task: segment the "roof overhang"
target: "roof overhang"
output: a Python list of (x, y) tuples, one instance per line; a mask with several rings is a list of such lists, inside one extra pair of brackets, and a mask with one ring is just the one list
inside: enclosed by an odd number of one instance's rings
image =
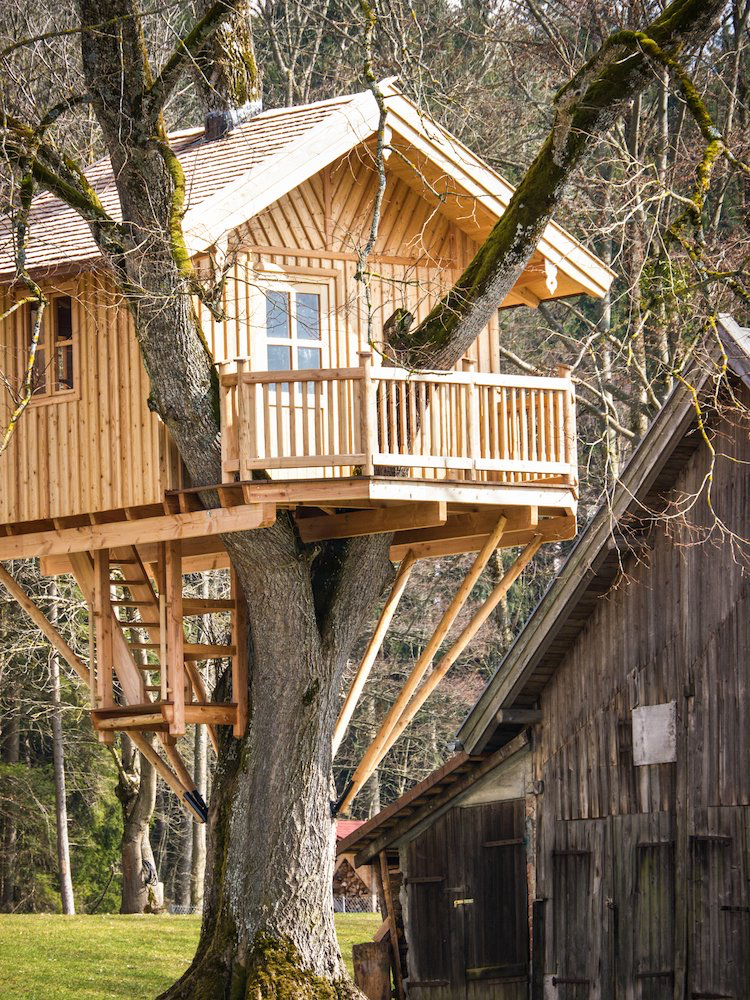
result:
[[(478, 242), (482, 242), (506, 209), (515, 189), (458, 140), (417, 108), (391, 81), (382, 84), (387, 110), (386, 126), (391, 153), (387, 168), (440, 207), (457, 226)], [(373, 95), (367, 90), (290, 144), (285, 145), (280, 155), (258, 165), (186, 213), (183, 227), (189, 252), (195, 256), (222, 242), (230, 232), (267, 209), (278, 199), (348, 153), (377, 135), (380, 113)], [(540, 301), (582, 293), (603, 298), (616, 273), (553, 220), (546, 227), (531, 261), (503, 306), (538, 305)]]

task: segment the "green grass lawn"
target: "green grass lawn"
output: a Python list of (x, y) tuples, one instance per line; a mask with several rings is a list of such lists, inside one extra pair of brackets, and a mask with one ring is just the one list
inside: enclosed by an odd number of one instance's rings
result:
[[(0, 1000), (103, 1000), (111, 998), (126, 1000), (152, 1000), (182, 974), (189, 964), (198, 940), (199, 918), (187, 916), (86, 916), (69, 918), (56, 915), (0, 915)], [(370, 940), (381, 919), (378, 914), (336, 914), (336, 923), (341, 949), (351, 974), (351, 952), (353, 943)]]

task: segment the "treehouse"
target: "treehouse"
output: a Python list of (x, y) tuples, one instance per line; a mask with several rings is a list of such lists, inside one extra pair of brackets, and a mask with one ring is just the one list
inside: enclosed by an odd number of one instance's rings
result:
[[(204, 809), (174, 744), (188, 724), (229, 725), (239, 738), (246, 727), (245, 626), (236, 585), (223, 601), (183, 597), (184, 573), (229, 565), (222, 535), (271, 525), (280, 510), (292, 511), (303, 543), (381, 532), (393, 533), (391, 556), (402, 568), (337, 728), (339, 740), (415, 559), (477, 551), (474, 568), (457, 597), (458, 607), (496, 546), (528, 547), (575, 536), (577, 487), (574, 387), (567, 369), (545, 378), (501, 372), (498, 312), (454, 371), (406, 371), (385, 362), (379, 332), (399, 308), (420, 320), (458, 278), (509, 203), (513, 187), (386, 82), (386, 189), (377, 240), (367, 265), (367, 295), (356, 275), (359, 248), (367, 242), (377, 182), (378, 108), (370, 92), (256, 114), (215, 139), (199, 128), (170, 135), (186, 178), (185, 238), (197, 270), (226, 269), (221, 322), (196, 302), (220, 383), (222, 482), (215, 484), (221, 507), (204, 510), (164, 426), (148, 405), (149, 388), (129, 314), (82, 219), (49, 194), (41, 194), (32, 206), (26, 264), (47, 295), (34, 371), (34, 395), (0, 461), (0, 560), (39, 556), (44, 574), (74, 573), (91, 608), (96, 642), (88, 666), (69, 649), (63, 653), (91, 685), (93, 723), (104, 741), (127, 729), (197, 815)], [(498, 309), (535, 308), (541, 301), (581, 294), (603, 297), (613, 273), (560, 226), (550, 221), (526, 269)], [(6, 312), (25, 295), (14, 281), (13, 227), (3, 231), (0, 270), (5, 318), (0, 329), (0, 369), (19, 387), (36, 315), (27, 304)], [(183, 626), (189, 616), (229, 613), (232, 641), (220, 646), (187, 644)], [(199, 665), (213, 659), (232, 664), (232, 702), (214, 702), (205, 686)], [(107, 210), (117, 215), (119, 204), (108, 159), (90, 167), (87, 176)], [(58, 646), (61, 638), (3, 569), (2, 580)], [(141, 736), (156, 731), (170, 768)], [(436, 634), (433, 655), (455, 619), (448, 616)], [(6, 424), (13, 404), (8, 393), (2, 418)], [(405, 689), (411, 698), (421, 677)]]

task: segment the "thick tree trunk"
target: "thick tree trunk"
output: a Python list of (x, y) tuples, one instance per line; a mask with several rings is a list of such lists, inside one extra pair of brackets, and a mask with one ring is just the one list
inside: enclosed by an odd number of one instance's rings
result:
[(332, 735), (338, 707), (338, 689), (348, 655), (372, 593), (380, 590), (386, 569), (387, 540), (376, 546), (353, 540), (360, 553), (359, 593), (348, 598), (363, 609), (358, 622), (334, 635), (320, 635), (308, 563), (301, 556), (288, 561), (270, 557), (279, 534), (268, 529), (266, 554), (227, 539), (248, 600), (253, 649), (251, 668), (251, 726), (242, 745), (227, 737), (222, 748), (210, 807), (206, 888), (201, 940), (192, 968), (164, 997), (200, 1000), (227, 995), (252, 998), (324, 998), (356, 993), (346, 975), (335, 936), (331, 892), (334, 856), (332, 761)]
[[(75, 915), (75, 908), (70, 863), (66, 792), (64, 745), (62, 719), (60, 683), (60, 661), (56, 650), (51, 647), (49, 657), (52, 707), (51, 718), (57, 842), (58, 868), (62, 908), (65, 915)], [(54, 624), (57, 619), (57, 586), (53, 581), (48, 592), (51, 602), (48, 618)]]
[(155, 912), (162, 906), (159, 896), (157, 871), (149, 835), (149, 826), (156, 799), (156, 771), (150, 763), (136, 751), (126, 734), (122, 734), (122, 770), (116, 791), (123, 809), (123, 831), (121, 845), (122, 873), (122, 891), (120, 912), (126, 914)]

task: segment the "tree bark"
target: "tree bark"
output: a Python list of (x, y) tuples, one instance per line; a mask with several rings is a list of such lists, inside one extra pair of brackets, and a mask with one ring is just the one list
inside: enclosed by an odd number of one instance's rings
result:
[[(64, 744), (62, 720), (60, 683), (60, 660), (56, 649), (50, 646), (49, 659), (51, 686), (51, 719), (55, 797), (58, 867), (62, 908), (65, 915), (75, 915), (75, 907), (70, 862), (66, 793)], [(53, 625), (57, 620), (57, 584), (53, 581), (49, 587), (50, 608), (48, 616)]]
[(149, 836), (149, 826), (156, 799), (156, 771), (146, 758), (136, 751), (127, 735), (122, 733), (122, 768), (116, 791), (123, 810), (123, 831), (121, 843), (122, 879), (121, 914), (157, 912), (161, 905), (158, 892), (157, 870)]

